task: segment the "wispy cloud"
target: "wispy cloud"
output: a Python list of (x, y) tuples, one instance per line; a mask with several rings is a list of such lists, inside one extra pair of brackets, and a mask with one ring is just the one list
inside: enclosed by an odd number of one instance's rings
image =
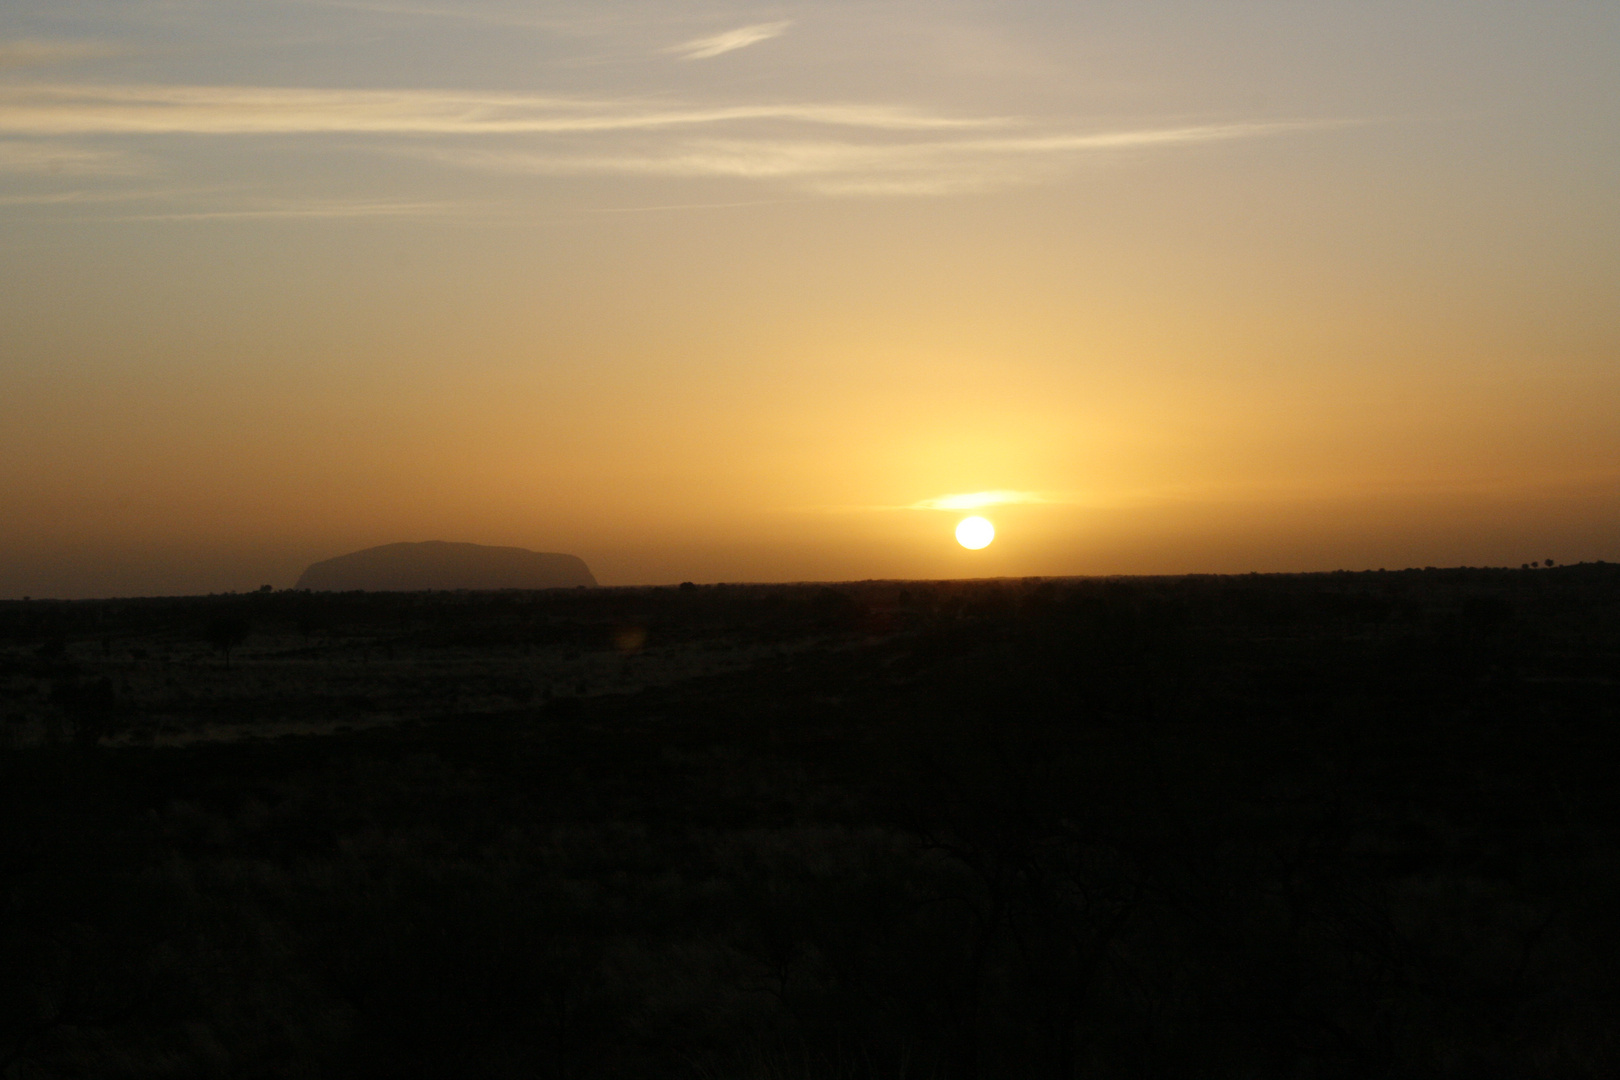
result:
[(120, 47), (106, 42), (82, 40), (26, 40), (0, 40), (0, 69), (23, 67), (45, 66), (113, 56), (125, 51)]
[(1402, 473), (1386, 475), (1342, 475), (1305, 478), (1231, 479), (1218, 482), (1162, 484), (1085, 491), (1049, 492), (999, 490), (941, 495), (907, 504), (844, 504), (784, 507), (784, 513), (864, 514), (921, 511), (964, 512), (1016, 505), (1040, 505), (1062, 510), (1111, 511), (1187, 505), (1261, 505), (1345, 503), (1371, 499), (1423, 499), (1438, 496), (1482, 496), (1553, 499), (1591, 492), (1608, 493), (1620, 480), (1620, 468), (1606, 466), (1590, 469), (1526, 469), (1480, 475)]
[(950, 117), (897, 106), (799, 103), (712, 106), (425, 90), (340, 90), (258, 87), (51, 85), (0, 86), (0, 133), (46, 135), (81, 134), (289, 134), (382, 133), (424, 135), (554, 134), (646, 130), (746, 121), (778, 120), (889, 131), (952, 130), (994, 127), (1008, 123), (1004, 118)]
[(1066, 501), (1038, 492), (1001, 489), (967, 493), (949, 494), (921, 500), (905, 508), (919, 510), (944, 510), (955, 511), (977, 509), (1003, 505), (1036, 504)]
[(54, 140), (169, 135), (207, 137), (283, 135), (376, 137), (363, 144), (372, 151), (411, 155), (456, 167), (508, 173), (731, 179), (766, 184), (814, 196), (928, 196), (985, 191), (1055, 180), (1088, 157), (1257, 138), (1340, 125), (1339, 121), (1237, 122), (1126, 127), (1103, 131), (1064, 130), (1013, 117), (951, 115), (901, 105), (812, 102), (710, 104), (648, 99), (613, 99), (412, 89), (362, 90), (277, 87), (0, 83), (0, 173), (134, 171), (137, 158), (106, 149), (73, 148)]
[(996, 489), (974, 492), (945, 494), (901, 504), (847, 504), (814, 506), (793, 508), (796, 512), (835, 513), (859, 513), (921, 511), (941, 511), (958, 512), (1016, 505), (1043, 505), (1066, 506), (1091, 505), (1096, 502), (1096, 498), (1072, 493), (1027, 491), (1010, 489)]
[(552, 175), (603, 174), (684, 177), (719, 177), (786, 182), (801, 189), (823, 195), (950, 194), (1032, 182), (1049, 177), (1085, 155), (1260, 137), (1314, 125), (1248, 123), (1046, 135), (867, 141), (770, 137), (687, 139), (675, 143), (597, 151), (510, 151), (463, 148), (419, 151), (447, 163), (463, 167)]
[(711, 58), (750, 46), (781, 35), (791, 26), (791, 21), (774, 22), (750, 25), (712, 36), (693, 40), (668, 48), (666, 52), (678, 55), (684, 60), (698, 60)]

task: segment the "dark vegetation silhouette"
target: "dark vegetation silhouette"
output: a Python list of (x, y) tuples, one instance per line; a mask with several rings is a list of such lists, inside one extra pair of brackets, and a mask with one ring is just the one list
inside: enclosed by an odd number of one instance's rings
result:
[(251, 625), (247, 617), (239, 611), (227, 610), (212, 615), (207, 622), (204, 632), (207, 641), (222, 654), (226, 668), (230, 667), (231, 652), (246, 640), (251, 629)]
[[(273, 593), (173, 599), (0, 603), (0, 1075), (673, 1078), (1606, 1077), (1620, 1073), (1620, 786), (1620, 566), (1306, 575), (431, 593)], [(205, 628), (230, 618), (251, 629), (227, 673)]]

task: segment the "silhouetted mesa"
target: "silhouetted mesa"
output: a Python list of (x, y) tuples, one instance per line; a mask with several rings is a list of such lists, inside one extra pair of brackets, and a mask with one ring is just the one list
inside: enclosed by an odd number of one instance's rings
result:
[(581, 558), (566, 554), (535, 552), (515, 547), (499, 547), (438, 541), (387, 544), (315, 563), (302, 574), (295, 587), (317, 591), (383, 591), (539, 589), (597, 585), (595, 578)]

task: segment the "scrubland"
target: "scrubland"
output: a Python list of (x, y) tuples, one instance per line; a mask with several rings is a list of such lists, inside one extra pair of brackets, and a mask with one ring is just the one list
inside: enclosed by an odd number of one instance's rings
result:
[(884, 1078), (1613, 1076), (1620, 1071), (1620, 787), (1620, 567), (1598, 564), (1553, 569), (575, 590), (526, 593), (305, 594), (0, 604), (0, 1075), (13, 1076)]

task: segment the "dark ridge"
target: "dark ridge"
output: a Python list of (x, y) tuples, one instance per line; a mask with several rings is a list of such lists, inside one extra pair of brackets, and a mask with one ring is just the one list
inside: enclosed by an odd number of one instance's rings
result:
[(539, 589), (597, 585), (586, 563), (574, 555), (535, 552), (520, 548), (437, 541), (388, 544), (314, 563), (302, 574), (295, 587), (317, 591), (389, 591)]

